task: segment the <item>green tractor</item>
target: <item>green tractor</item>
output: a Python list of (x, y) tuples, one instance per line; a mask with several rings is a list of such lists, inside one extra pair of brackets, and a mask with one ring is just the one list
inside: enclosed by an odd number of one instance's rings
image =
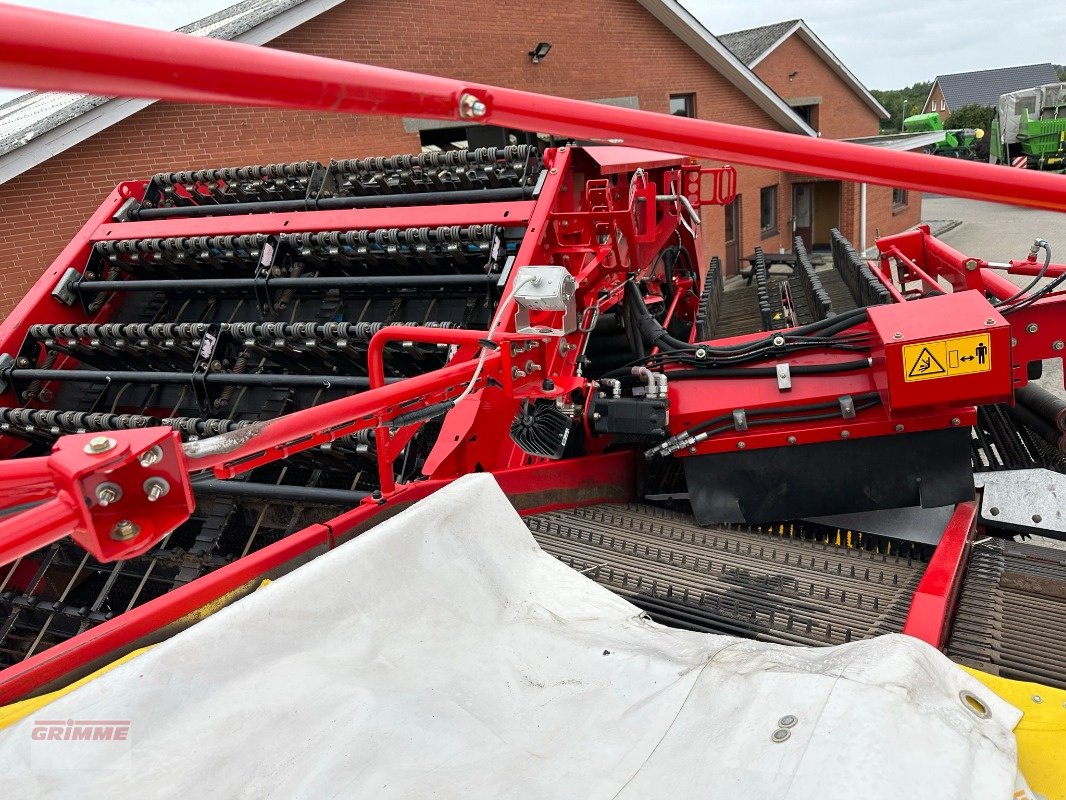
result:
[(992, 125), (990, 162), (1060, 173), (1066, 172), (1066, 83), (1054, 83), (1005, 94), (1000, 97), (996, 117)]
[(905, 119), (903, 125), (903, 133), (918, 133), (938, 131), (945, 131), (945, 136), (943, 140), (927, 147), (925, 152), (943, 156), (971, 160), (978, 160), (978, 142), (984, 135), (984, 131), (980, 129), (945, 130), (940, 115), (934, 112), (910, 116)]

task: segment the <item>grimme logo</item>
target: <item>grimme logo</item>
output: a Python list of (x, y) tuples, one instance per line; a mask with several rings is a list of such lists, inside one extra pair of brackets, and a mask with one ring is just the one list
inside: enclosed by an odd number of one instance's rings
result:
[(131, 726), (130, 720), (36, 720), (31, 730), (31, 738), (36, 741), (124, 741), (128, 739)]

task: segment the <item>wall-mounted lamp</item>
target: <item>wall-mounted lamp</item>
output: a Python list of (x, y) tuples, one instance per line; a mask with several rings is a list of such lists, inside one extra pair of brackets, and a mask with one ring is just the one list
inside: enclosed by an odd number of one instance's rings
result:
[(798, 71), (792, 71), (788, 76), (788, 78), (790, 82), (794, 80), (795, 78), (799, 73)]
[(540, 42), (527, 54), (531, 57), (533, 65), (539, 63), (542, 59), (546, 57), (552, 46), (551, 43), (545, 42)]

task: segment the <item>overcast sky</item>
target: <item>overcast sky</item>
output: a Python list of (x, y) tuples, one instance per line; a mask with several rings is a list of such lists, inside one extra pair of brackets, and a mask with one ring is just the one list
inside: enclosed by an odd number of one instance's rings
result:
[[(682, 0), (712, 33), (719, 34), (794, 18), (803, 18), (819, 37), (870, 89), (900, 88), (921, 80), (930, 80), (938, 74), (1040, 62), (1066, 63), (1066, 3), (1043, 0), (1029, 0), (1024, 4), (971, 0), (967, 3), (918, 0)], [(179, 27), (233, 4), (231, 0), (13, 0), (18, 4), (166, 29)], [(428, 21), (427, 35), (442, 34), (444, 30)], [(18, 94), (0, 89), (0, 102)]]

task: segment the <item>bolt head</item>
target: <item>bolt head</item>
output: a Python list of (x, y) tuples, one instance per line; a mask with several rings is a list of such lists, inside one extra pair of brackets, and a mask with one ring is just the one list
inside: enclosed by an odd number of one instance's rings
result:
[(1052, 344), (1053, 350), (1060, 351), (1064, 349), (1064, 342), (1061, 340), (1055, 340)]
[(992, 318), (987, 318), (985, 321), (986, 326), (991, 326), (995, 324), (995, 320)]
[(118, 541), (124, 541), (134, 538), (140, 531), (140, 526), (129, 520), (119, 520), (113, 527), (110, 532), (111, 538)]
[(958, 426), (961, 422), (960, 418), (954, 416), (951, 420), (951, 425), (954, 426)]
[(972, 271), (976, 270), (978, 265), (976, 260), (972, 259), (968, 259), (965, 263), (965, 267), (968, 271)]
[(83, 450), (89, 454), (97, 454), (107, 452), (115, 447), (116, 441), (106, 436), (96, 436), (91, 438)]
[(850, 431), (849, 431), (845, 429), (845, 430), (840, 431), (840, 437), (845, 439), (850, 437)]
[(794, 727), (798, 722), (798, 718), (794, 715), (790, 714), (784, 716), (779, 719), (778, 724), (780, 728), (789, 728)]
[(1041, 703), (1043, 698), (1039, 695), (1033, 695), (1031, 700), (1035, 703)]
[(893, 339), (898, 340), (899, 340), (903, 339), (903, 335), (902, 332), (895, 332), (893, 335)]
[(743, 449), (746, 447), (746, 443), (743, 441), (739, 441), (736, 445), (737, 449)]
[(783, 728), (778, 728), (772, 733), (771, 738), (774, 743), (782, 743), (790, 738), (790, 731)]
[(145, 481), (142, 488), (149, 502), (154, 502), (163, 497), (169, 492), (170, 486), (166, 479), (155, 477)]
[(1035, 334), (1038, 330), (1038, 325), (1035, 323), (1031, 323), (1026, 326), (1026, 331), (1030, 334)]
[(896, 424), (894, 430), (895, 428), (895, 432), (900, 433), (904, 432), (905, 428), (906, 427), (902, 424)]
[(788, 444), (796, 444), (798, 439), (794, 436), (789, 436), (787, 440)]

